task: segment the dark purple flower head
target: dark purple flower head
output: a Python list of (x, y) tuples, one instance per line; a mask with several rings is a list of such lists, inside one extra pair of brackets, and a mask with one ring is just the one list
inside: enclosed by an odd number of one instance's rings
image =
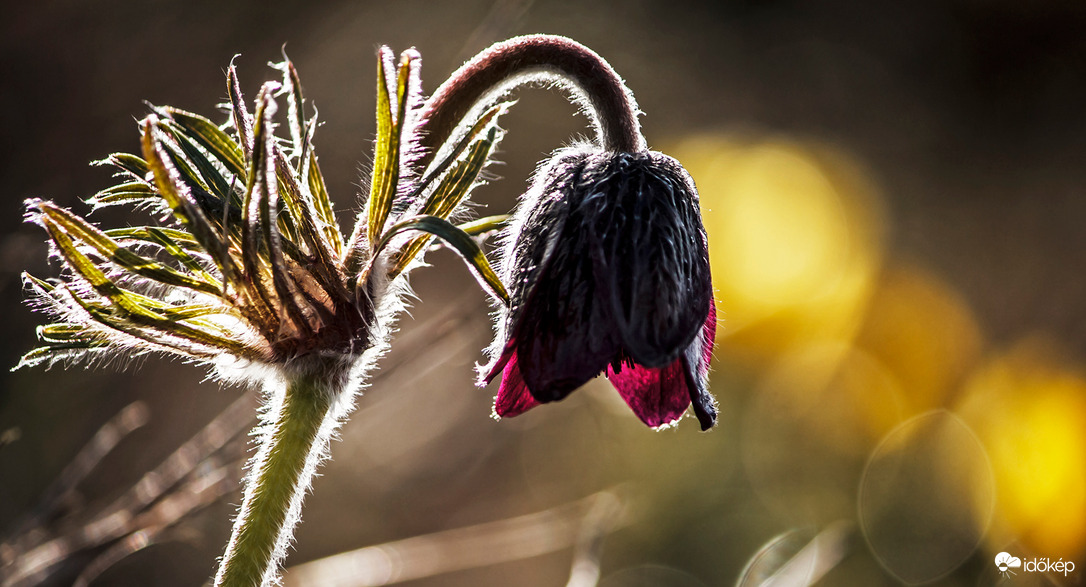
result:
[(676, 160), (657, 152), (626, 153), (580, 146), (560, 150), (538, 171), (514, 221), (503, 259), (504, 281), (509, 285), (511, 305), (502, 311), (497, 338), (491, 348), (492, 363), (483, 370), (482, 384), (502, 374), (494, 412), (499, 417), (515, 416), (541, 403), (560, 400), (598, 374), (604, 373), (638, 417), (653, 428), (677, 421), (691, 404), (703, 430), (715, 425), (716, 409), (706, 384), (716, 322), (706, 237), (701, 220), (696, 189), (689, 175)]

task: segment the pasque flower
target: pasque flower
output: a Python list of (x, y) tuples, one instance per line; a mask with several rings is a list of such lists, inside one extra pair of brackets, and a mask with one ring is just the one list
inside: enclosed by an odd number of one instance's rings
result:
[[(312, 144), (317, 118), (306, 120), (298, 74), (289, 60), (277, 66), (284, 71), (283, 83), (266, 82), (256, 97), (255, 116), (248, 112), (232, 65), (228, 71), (229, 119), (223, 129), (200, 115), (161, 106), (140, 123), (142, 154), (114, 154), (101, 163), (115, 165), (122, 182), (88, 199), (95, 209), (126, 204), (145, 208), (166, 218), (162, 225), (101, 230), (74, 213), (47, 201), (27, 200), (28, 219), (46, 228), (54, 253), (68, 271), (62, 280), (48, 281), (24, 276), (34, 302), (60, 321), (38, 329), (43, 346), (25, 355), (20, 366), (111, 356), (122, 350), (137, 355), (156, 351), (210, 363), (221, 377), (263, 378), (269, 370), (296, 373), (337, 364), (346, 376), (362, 356), (384, 347), (390, 320), (399, 308), (396, 288), (424, 250), (427, 237), (405, 235), (410, 230), (441, 235), (470, 262), (486, 286), (501, 297), (505, 294), (472, 238), (446, 221), (471, 190), (501, 134), (496, 125), (503, 103), (476, 117), (463, 139), (425, 176), (410, 165), (419, 149), (415, 120), (420, 103), (418, 52), (405, 51), (398, 67), (385, 47), (379, 58), (378, 125), (370, 198), (349, 239), (341, 235)], [(289, 140), (275, 137), (276, 96), (288, 100)]]
[[(506, 294), (471, 233), (494, 228), (494, 220), (481, 219), (461, 228), (451, 223), (502, 135), (496, 121), (508, 104), (497, 104), (459, 122), (464, 130), (427, 167), (419, 166), (418, 114), (422, 105), (417, 51), (405, 51), (397, 65), (389, 48), (380, 49), (378, 65), (377, 133), (369, 198), (350, 236), (341, 234), (312, 143), (317, 115), (308, 118), (297, 73), (289, 60), (278, 65), (284, 81), (263, 84), (251, 115), (242, 97), (233, 65), (228, 72), (229, 116), (222, 127), (197, 114), (160, 106), (141, 122), (141, 155), (115, 154), (103, 162), (118, 167), (120, 183), (89, 198), (93, 208), (133, 204), (163, 218), (160, 224), (103, 230), (65, 208), (37, 199), (27, 201), (28, 219), (44, 227), (64, 271), (60, 279), (46, 280), (24, 275), (32, 303), (57, 320), (38, 329), (41, 346), (23, 357), (20, 367), (160, 352), (208, 364), (219, 377), (256, 382), (266, 389), (258, 451), (250, 463), (243, 503), (216, 579), (216, 585), (273, 584), (300, 514), (302, 499), (333, 433), (350, 409), (367, 370), (386, 349), (408, 271), (419, 263), (432, 235), (440, 236), (466, 259), (484, 285), (502, 301)], [(288, 139), (275, 136), (277, 100), (286, 100)]]
[[(368, 199), (349, 236), (340, 231), (313, 146), (316, 114), (308, 118), (297, 73), (289, 60), (277, 65), (283, 81), (263, 84), (250, 115), (233, 66), (228, 69), (226, 124), (171, 107), (158, 107), (140, 123), (141, 153), (111, 155), (104, 163), (116, 166), (121, 182), (89, 198), (94, 209), (127, 204), (154, 213), (162, 220), (145, 226), (103, 229), (51, 201), (28, 200), (28, 219), (44, 227), (63, 269), (59, 279), (24, 277), (33, 303), (56, 321), (38, 328), (41, 346), (23, 357), (20, 367), (160, 352), (209, 365), (220, 378), (256, 382), (265, 388), (257, 450), (249, 465), (244, 497), (215, 580), (215, 585), (274, 585), (311, 479), (373, 363), (386, 349), (411, 268), (418, 266), (434, 235), (460, 253), (483, 286), (500, 302), (499, 330), (486, 380), (504, 373), (495, 408), (497, 415), (513, 416), (539, 403), (561, 399), (596, 374), (605, 372), (638, 416), (652, 427), (673, 423), (691, 404), (704, 429), (713, 426), (716, 411), (705, 384), (716, 322), (705, 240), (694, 183), (678, 162), (644, 147), (633, 98), (609, 65), (588, 49), (563, 37), (535, 35), (499, 43), (462, 67), (428, 99), (422, 100), (418, 52), (405, 50), (396, 64), (388, 47), (378, 51), (377, 131)], [(570, 89), (592, 121), (597, 141), (561, 150), (540, 168), (512, 223), (502, 265), (510, 296), (473, 237), (502, 225), (505, 216), (454, 224), (502, 136), (497, 119), (510, 106), (501, 97), (516, 84), (556, 81)], [(278, 101), (286, 102), (286, 139), (276, 136)]]
[(494, 408), (496, 416), (515, 416), (541, 403), (560, 400), (598, 374), (605, 373), (638, 417), (651, 427), (665, 426), (678, 420), (691, 404), (703, 430), (715, 425), (716, 409), (706, 383), (716, 324), (706, 239), (700, 215), (697, 191), (690, 176), (676, 160), (648, 149), (640, 130), (634, 98), (610, 65), (595, 53), (567, 38), (540, 35), (516, 38), (496, 45), (465, 64), (429, 101), (428, 121), (487, 106), (513, 87), (528, 82), (544, 82), (566, 88), (592, 122), (596, 140), (561, 149), (541, 165), (505, 236), (501, 275), (510, 290), (510, 304), (498, 310), (498, 334), (490, 349), (492, 362), (482, 369), (481, 385), (502, 374)]
[(637, 416), (650, 427), (668, 425), (679, 419), (691, 404), (703, 430), (715, 424), (716, 410), (705, 384), (716, 326), (706, 242), (693, 183), (677, 161), (657, 152), (605, 152), (591, 145), (560, 150), (539, 172), (526, 200), (505, 254), (503, 275), (510, 284), (511, 305), (502, 314), (499, 335), (492, 350), (496, 358), (484, 373), (487, 381), (503, 374), (494, 407), (497, 416), (515, 416), (541, 403), (560, 400), (600, 373), (604, 373)]

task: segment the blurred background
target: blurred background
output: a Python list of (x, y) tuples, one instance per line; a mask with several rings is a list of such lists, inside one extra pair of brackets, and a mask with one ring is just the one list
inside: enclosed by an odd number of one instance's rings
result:
[[(288, 584), (519, 585), (686, 586), (755, 585), (775, 573), (781, 584), (974, 586), (999, 583), (995, 554), (1076, 562), (1071, 574), (1016, 572), (1007, 585), (1079, 585), (1086, 571), (1086, 251), (1086, 5), (1073, 1), (820, 2), (467, 0), (448, 2), (50, 0), (5, 4), (0, 40), (0, 290), (8, 332), (0, 342), (0, 561), (30, 584), (148, 585), (199, 585), (212, 574), (240, 494), (234, 484), (246, 448), (252, 392), (206, 382), (200, 368), (158, 358), (94, 369), (7, 371), (33, 344), (38, 317), (21, 303), (20, 271), (51, 277), (42, 230), (21, 223), (23, 198), (40, 196), (87, 213), (82, 199), (111, 184), (109, 169), (86, 165), (115, 151), (136, 151), (144, 100), (210, 115), (225, 96), (224, 71), (235, 53), (244, 91), (252, 97), (284, 44), (323, 120), (315, 143), (341, 223), (351, 222), (374, 131), (375, 47), (419, 48), (427, 92), (474, 52), (511, 35), (544, 32), (572, 36), (608, 59), (637, 95), (649, 144), (682, 160), (699, 184), (721, 321), (711, 381), (722, 414), (716, 430), (701, 434), (692, 418), (665, 432), (645, 429), (602, 379), (563, 401), (499, 423), (489, 417), (493, 392), (472, 387), (473, 366), (491, 337), (485, 297), (454, 254), (438, 250), (412, 279), (418, 299), (314, 486), (288, 567), (369, 546), (349, 557), (306, 565), (286, 574)], [(559, 94), (524, 89), (505, 126), (497, 180), (474, 192), (480, 215), (511, 210), (535, 164), (586, 126)], [(116, 227), (146, 219), (98, 213), (92, 220)]]

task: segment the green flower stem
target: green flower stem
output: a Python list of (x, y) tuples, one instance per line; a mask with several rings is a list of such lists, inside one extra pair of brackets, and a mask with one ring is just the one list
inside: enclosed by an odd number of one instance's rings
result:
[(300, 514), (303, 499), (317, 465), (325, 453), (335, 422), (330, 413), (342, 377), (335, 368), (295, 376), (287, 380), (282, 391), (272, 391), (258, 452), (250, 466), (244, 498), (215, 581), (215, 586), (234, 587), (249, 587), (274, 584)]

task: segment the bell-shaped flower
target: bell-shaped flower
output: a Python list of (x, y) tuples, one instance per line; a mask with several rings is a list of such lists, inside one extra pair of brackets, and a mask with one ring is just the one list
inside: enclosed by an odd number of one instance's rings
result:
[(502, 276), (510, 291), (510, 306), (501, 310), (497, 338), (490, 350), (493, 361), (482, 370), (484, 384), (502, 374), (493, 412), (499, 417), (515, 416), (539, 404), (560, 400), (603, 372), (636, 415), (650, 427), (668, 426), (678, 420), (691, 404), (703, 430), (714, 426), (717, 410), (705, 384), (715, 335), (716, 319), (706, 239), (700, 216), (698, 195), (691, 177), (676, 160), (657, 152), (615, 152), (584, 144), (559, 151), (539, 169), (513, 221), (503, 257)]

